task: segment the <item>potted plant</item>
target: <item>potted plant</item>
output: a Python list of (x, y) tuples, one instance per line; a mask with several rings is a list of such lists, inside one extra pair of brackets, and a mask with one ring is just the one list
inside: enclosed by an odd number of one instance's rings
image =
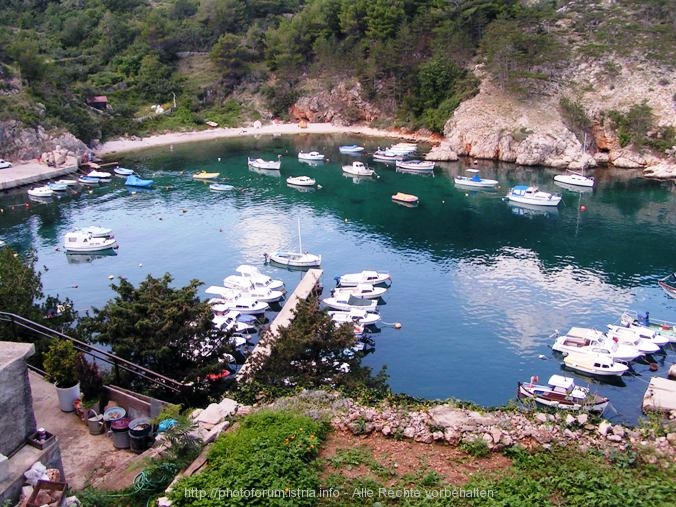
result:
[(81, 353), (77, 351), (71, 341), (63, 339), (54, 339), (45, 354), (43, 360), (43, 366), (49, 380), (55, 384), (61, 410), (65, 412), (72, 412), (74, 409), (73, 402), (80, 398), (79, 367), (81, 359)]

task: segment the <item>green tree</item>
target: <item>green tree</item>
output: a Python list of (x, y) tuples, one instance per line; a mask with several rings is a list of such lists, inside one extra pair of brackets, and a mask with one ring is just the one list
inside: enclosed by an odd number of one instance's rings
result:
[[(0, 248), (0, 310), (6, 312), (15, 314), (31, 320), (40, 320), (41, 315), (37, 303), (43, 296), (41, 277), (39, 272), (34, 269), (36, 258), (31, 254), (23, 258), (10, 247)], [(0, 329), (4, 339), (10, 339), (6, 329), (3, 325)]]
[(249, 58), (250, 54), (241, 37), (233, 34), (223, 34), (213, 46), (209, 56), (222, 73), (224, 80), (224, 85), (228, 88), (233, 88), (245, 74), (247, 70), (246, 65)]
[(176, 87), (171, 77), (173, 72), (169, 66), (162, 63), (156, 54), (148, 54), (141, 60), (137, 78), (137, 87), (146, 99), (156, 102), (163, 102), (167, 100), (171, 93)]
[(196, 289), (203, 284), (193, 279), (187, 286), (176, 289), (169, 286), (173, 278), (167, 273), (161, 278), (155, 278), (150, 275), (136, 287), (122, 277), (118, 285), (111, 285), (117, 295), (101, 309), (93, 308), (93, 317), (84, 317), (81, 324), (83, 333), (91, 334), (93, 340), (111, 346), (112, 352), (123, 358), (174, 379), (181, 381), (194, 379), (223, 369), (220, 361), (224, 354), (232, 352), (227, 333), (213, 328), (211, 307), (198, 299)]

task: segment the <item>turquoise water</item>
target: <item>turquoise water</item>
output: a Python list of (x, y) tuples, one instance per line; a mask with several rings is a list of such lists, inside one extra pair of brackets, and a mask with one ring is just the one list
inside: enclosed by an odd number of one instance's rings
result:
[[(516, 383), (537, 374), (543, 380), (560, 369), (560, 360), (551, 353), (552, 333), (575, 325), (600, 328), (616, 321), (623, 310), (650, 311), (653, 317), (676, 321), (676, 301), (667, 297), (655, 282), (676, 268), (676, 203), (673, 184), (639, 179), (636, 171), (600, 169), (593, 172), (598, 183), (593, 193), (579, 193), (559, 188), (553, 182), (554, 171), (488, 162), (471, 165), (469, 161), (439, 164), (432, 177), (396, 173), (395, 168), (360, 157), (379, 172), (378, 179), (357, 180), (343, 176), (340, 166), (356, 158), (338, 154), (338, 144), (361, 143), (370, 152), (393, 141), (352, 137), (304, 135), (224, 140), (164, 147), (130, 154), (119, 162), (156, 181), (156, 189), (129, 191), (120, 177), (91, 191), (84, 189), (46, 204), (29, 201), (24, 189), (0, 196), (0, 237), (20, 250), (36, 249), (46, 293), (71, 297), (79, 310), (102, 305), (113, 295), (110, 277), (123, 276), (135, 284), (150, 274), (171, 273), (179, 286), (193, 279), (217, 285), (241, 263), (251, 263), (293, 287), (303, 273), (263, 265), (263, 253), (298, 246), (297, 224), (300, 219), (303, 249), (323, 255), (325, 296), (336, 275), (368, 269), (390, 271), (394, 282), (380, 309), (385, 323), (401, 322), (401, 330), (386, 325), (375, 335), (376, 349), (364, 361), (376, 370), (387, 364), (393, 390), (427, 398), (458, 398), (490, 406), (503, 404), (515, 397)], [(595, 380), (569, 373), (611, 398), (612, 406), (605, 415), (631, 424), (640, 414), (640, 402), (651, 374), (647, 364), (636, 364), (636, 375), (622, 377), (621, 385), (598, 384)], [(67, 256), (61, 249), (63, 234), (76, 227), (94, 224), (113, 228), (120, 244), (115, 257)], [(510, 207), (502, 198), (512, 184), (538, 184), (543, 190), (563, 192), (563, 203), (552, 213)], [(496, 192), (469, 192), (455, 187), (453, 177), (471, 166), (480, 168), (484, 177), (501, 181)], [(248, 171), (246, 156), (270, 158), (282, 155), (281, 178)], [(191, 173), (201, 169), (220, 172), (219, 181), (236, 186), (234, 193), (209, 192), (208, 183), (192, 180)], [(323, 188), (303, 193), (286, 185), (286, 176), (311, 175)], [(331, 160), (315, 167), (300, 163), (294, 155), (299, 151), (323, 151)], [(421, 205), (411, 209), (393, 203), (390, 196), (398, 191), (419, 195)], [(676, 353), (671, 347), (664, 356), (656, 356), (659, 368), (655, 375), (664, 376)]]

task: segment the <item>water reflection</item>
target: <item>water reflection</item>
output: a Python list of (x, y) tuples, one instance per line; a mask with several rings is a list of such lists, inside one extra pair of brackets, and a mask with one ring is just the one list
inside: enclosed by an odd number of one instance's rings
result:
[(559, 211), (558, 207), (552, 206), (540, 206), (521, 203), (517, 203), (510, 201), (507, 203), (513, 214), (520, 216), (525, 216), (530, 218), (540, 216), (551, 218), (555, 218), (559, 216)]
[(109, 250), (102, 251), (95, 253), (77, 253), (67, 252), (66, 255), (69, 264), (84, 264), (93, 262), (98, 259), (104, 259), (102, 258), (117, 256), (117, 252), (111, 249)]

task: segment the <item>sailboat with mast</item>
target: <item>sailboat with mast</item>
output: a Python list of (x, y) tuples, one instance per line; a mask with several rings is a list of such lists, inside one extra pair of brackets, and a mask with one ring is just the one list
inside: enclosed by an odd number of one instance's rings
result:
[[(592, 188), (594, 185), (594, 178), (586, 176), (584, 175), (585, 163), (582, 159), (581, 172), (569, 170), (564, 174), (554, 176), (554, 181), (566, 185), (572, 185), (576, 187)], [(582, 146), (582, 154), (584, 154), (586, 150), (586, 133), (584, 139)]]
[(278, 251), (271, 254), (264, 254), (265, 256), (266, 262), (272, 262), (284, 266), (300, 268), (306, 268), (317, 267), (321, 265), (321, 255), (318, 255), (303, 251), (302, 244), (300, 222), (300, 218), (298, 221), (298, 227), (299, 249), (297, 252), (289, 251)]

